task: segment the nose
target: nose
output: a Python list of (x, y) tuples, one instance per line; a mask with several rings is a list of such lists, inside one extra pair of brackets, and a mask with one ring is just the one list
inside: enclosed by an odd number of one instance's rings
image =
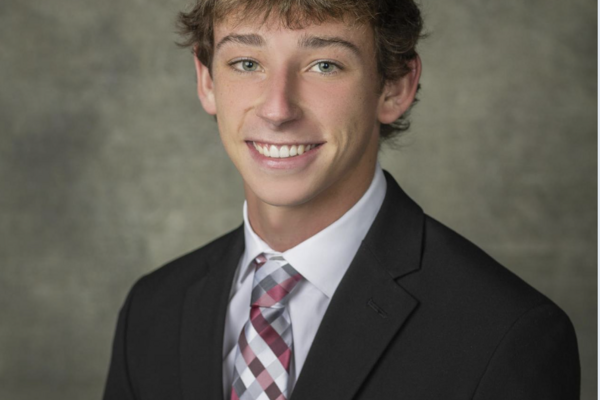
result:
[(293, 74), (282, 71), (266, 77), (264, 84), (261, 102), (256, 109), (257, 115), (266, 122), (274, 127), (280, 127), (289, 122), (299, 119), (302, 114), (301, 108), (297, 105), (295, 97), (296, 83)]

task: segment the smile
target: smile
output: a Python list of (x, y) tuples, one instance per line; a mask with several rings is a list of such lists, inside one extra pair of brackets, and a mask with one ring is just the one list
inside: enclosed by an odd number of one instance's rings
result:
[(288, 158), (298, 156), (303, 154), (319, 146), (321, 144), (314, 144), (284, 145), (279, 145), (264, 143), (258, 143), (253, 141), (252, 143), (256, 150), (261, 154), (267, 157), (272, 158)]

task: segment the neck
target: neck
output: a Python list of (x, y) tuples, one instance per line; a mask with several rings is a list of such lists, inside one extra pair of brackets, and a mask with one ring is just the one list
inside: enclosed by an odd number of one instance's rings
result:
[(283, 252), (292, 248), (313, 236), (339, 219), (358, 202), (368, 189), (372, 181), (375, 170), (374, 162), (372, 168), (365, 173), (358, 179), (354, 175), (351, 180), (352, 185), (339, 184), (329, 188), (323, 193), (303, 204), (291, 206), (276, 206), (263, 202), (246, 187), (246, 195), (249, 221), (255, 233), (275, 251)]

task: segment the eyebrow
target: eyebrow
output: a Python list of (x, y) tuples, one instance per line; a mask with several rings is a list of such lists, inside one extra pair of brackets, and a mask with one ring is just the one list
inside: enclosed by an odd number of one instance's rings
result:
[[(353, 52), (356, 56), (360, 57), (361, 53), (358, 47), (354, 44), (340, 37), (334, 36), (313, 36), (305, 35), (298, 40), (299, 47), (315, 49), (329, 47), (340, 47), (348, 49)], [(216, 52), (227, 43), (236, 43), (256, 47), (261, 47), (266, 45), (266, 42), (263, 37), (257, 34), (229, 34), (219, 41), (215, 49)]]
[(266, 43), (262, 36), (255, 34), (231, 34), (226, 36), (220, 40), (216, 47), (215, 52), (219, 50), (222, 46), (228, 43), (236, 43), (256, 47), (263, 47)]
[(354, 44), (340, 37), (332, 36), (304, 36), (299, 40), (299, 44), (301, 47), (314, 49), (334, 46), (335, 47), (340, 47), (348, 49), (353, 52), (356, 56), (361, 57), (361, 53), (358, 47)]

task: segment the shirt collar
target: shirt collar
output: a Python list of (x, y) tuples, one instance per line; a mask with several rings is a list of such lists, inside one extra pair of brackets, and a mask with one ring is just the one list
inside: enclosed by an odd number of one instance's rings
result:
[[(377, 164), (374, 177), (368, 189), (358, 202), (339, 219), (324, 229), (293, 248), (282, 253), (285, 259), (307, 280), (327, 296), (331, 298), (350, 264), (374, 220), (383, 202), (386, 191), (386, 182), (381, 166)], [(253, 230), (249, 222), (247, 211), (247, 203), (244, 201), (243, 212), (244, 219), (245, 249), (241, 265), (240, 278), (243, 282), (251, 273), (250, 262), (261, 253), (276, 253)]]

